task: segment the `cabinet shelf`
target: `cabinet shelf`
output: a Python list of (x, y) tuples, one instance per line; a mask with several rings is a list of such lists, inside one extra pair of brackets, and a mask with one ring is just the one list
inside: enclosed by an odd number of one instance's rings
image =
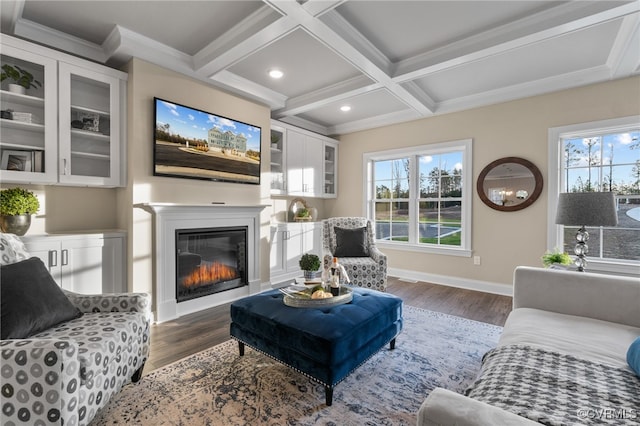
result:
[(0, 148), (5, 149), (14, 149), (30, 151), (44, 151), (44, 148), (29, 145), (6, 142), (0, 141)]
[(4, 90), (0, 90), (0, 93), (4, 102), (9, 102), (18, 103), (26, 106), (39, 107), (44, 107), (44, 99), (42, 98), (11, 92)]
[(45, 127), (44, 125), (35, 123), (27, 123), (14, 120), (4, 119), (0, 119), (0, 126), (10, 129), (24, 130), (33, 132), (44, 133)]
[(111, 157), (107, 154), (102, 154), (92, 153), (77, 151), (73, 151), (72, 150), (71, 155), (75, 157), (91, 159), (104, 160), (108, 161)]
[(71, 109), (76, 111), (93, 113), (108, 117), (110, 116), (110, 112), (106, 111), (84, 107), (76, 105), (71, 105)]
[(76, 129), (72, 129), (71, 132), (72, 136), (82, 137), (82, 138), (105, 142), (108, 143), (110, 140), (110, 136), (95, 132), (83, 130)]

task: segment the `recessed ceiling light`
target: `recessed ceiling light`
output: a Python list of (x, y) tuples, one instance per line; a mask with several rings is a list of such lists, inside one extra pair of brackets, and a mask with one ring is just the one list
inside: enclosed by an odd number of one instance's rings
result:
[(277, 69), (271, 69), (268, 74), (271, 78), (278, 79), (282, 78), (284, 74), (281, 70)]
[(351, 107), (348, 105), (344, 105), (340, 107), (340, 110), (344, 112), (347, 112), (351, 110)]

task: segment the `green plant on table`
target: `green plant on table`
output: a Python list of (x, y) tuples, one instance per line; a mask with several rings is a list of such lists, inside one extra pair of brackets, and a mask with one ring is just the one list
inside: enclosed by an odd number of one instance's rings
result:
[(542, 260), (544, 267), (549, 267), (554, 264), (569, 265), (573, 263), (572, 259), (567, 252), (562, 252), (558, 250), (553, 251), (548, 251), (542, 256)]
[(321, 265), (320, 259), (317, 255), (310, 253), (305, 253), (300, 257), (299, 264), (300, 268), (304, 271), (309, 271), (313, 272), (318, 270)]
[(34, 214), (38, 212), (40, 205), (38, 199), (33, 192), (20, 188), (12, 188), (8, 189), (0, 190), (0, 215), (11, 216), (26, 214)]
[(28, 71), (23, 69), (18, 66), (12, 66), (8, 64), (5, 64), (1, 66), (2, 71), (0, 74), (0, 81), (3, 81), (8, 78), (26, 89), (35, 88), (41, 87), (42, 85), (39, 81), (35, 80), (34, 76)]
[(304, 218), (309, 217), (310, 213), (310, 211), (306, 208), (301, 208), (296, 211), (296, 216), (302, 218)]

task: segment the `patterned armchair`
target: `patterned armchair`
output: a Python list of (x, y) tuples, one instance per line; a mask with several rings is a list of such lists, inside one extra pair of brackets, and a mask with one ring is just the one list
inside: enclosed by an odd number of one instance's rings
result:
[[(151, 312), (150, 295), (143, 293), (84, 295), (62, 290), (62, 298), (66, 297), (83, 315), (47, 328), (23, 338), (6, 338), (0, 341), (0, 352), (2, 367), (2, 392), (1, 396), (2, 424), (29, 425), (87, 425), (121, 388), (130, 381), (139, 381), (149, 351), (149, 340)], [(16, 264), (29, 258), (17, 237), (0, 233), (0, 252), (3, 266)]]
[(379, 251), (375, 245), (375, 236), (371, 221), (363, 217), (336, 217), (323, 220), (323, 258), (324, 268), (329, 268), (336, 251), (336, 236), (335, 227), (340, 228), (353, 230), (359, 228), (366, 228), (366, 240), (365, 242), (369, 257), (355, 257), (337, 256), (339, 259), (339, 263), (343, 265), (351, 281), (352, 285), (369, 288), (381, 291), (386, 291), (387, 283), (387, 257), (383, 253)]

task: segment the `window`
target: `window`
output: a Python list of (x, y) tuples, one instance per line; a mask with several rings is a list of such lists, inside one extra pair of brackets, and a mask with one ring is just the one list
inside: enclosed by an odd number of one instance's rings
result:
[(560, 247), (572, 255), (577, 227), (562, 227), (554, 224), (555, 209), (558, 192), (577, 192), (610, 191), (616, 193), (616, 205), (618, 213), (618, 225), (614, 227), (595, 227), (587, 228), (589, 235), (588, 269), (625, 273), (626, 269), (636, 270), (640, 264), (640, 117), (635, 117), (625, 118), (558, 128), (550, 130), (550, 146), (551, 160), (557, 165), (556, 172), (557, 176), (550, 176), (550, 182), (557, 183), (550, 188), (549, 241), (550, 247)]
[(367, 199), (366, 214), (375, 224), (377, 244), (391, 246), (395, 248), (470, 256), (471, 170), (471, 140), (458, 141), (364, 154), (366, 175), (365, 180)]

